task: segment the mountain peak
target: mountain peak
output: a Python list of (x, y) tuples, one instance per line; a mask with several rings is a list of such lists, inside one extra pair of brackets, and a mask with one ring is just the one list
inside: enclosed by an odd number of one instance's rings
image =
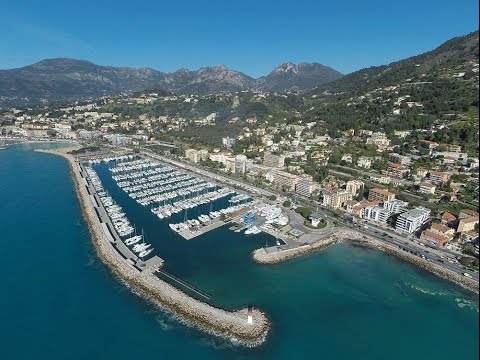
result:
[(324, 83), (338, 78), (341, 74), (332, 69), (320, 66), (296, 65), (290, 62), (285, 62), (272, 71), (268, 76), (257, 79), (252, 78), (241, 72), (229, 68), (223, 64), (219, 64), (209, 67), (203, 67), (197, 70), (180, 69), (171, 73), (163, 73), (151, 68), (140, 68), (101, 66), (88, 61), (54, 57), (20, 69), (0, 70), (0, 101), (3, 97), (2, 103), (33, 103), (75, 99), (89, 98), (130, 91), (134, 92), (153, 88), (179, 94), (206, 94), (230, 91), (259, 90), (266, 91), (282, 91), (290, 89), (308, 90)]
[(297, 65), (294, 64), (290, 62), (285, 62), (275, 68), (272, 72), (273, 73), (282, 73), (291, 72), (296, 73), (297, 71)]

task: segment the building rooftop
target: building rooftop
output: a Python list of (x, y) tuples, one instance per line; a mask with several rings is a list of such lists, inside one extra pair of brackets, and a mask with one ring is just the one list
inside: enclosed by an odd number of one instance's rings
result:
[(433, 224), (432, 224), (431, 228), (444, 233), (448, 231), (453, 230), (451, 228), (445, 225), (439, 223), (435, 223)]
[(442, 242), (448, 242), (451, 238), (434, 232), (430, 230), (424, 230), (422, 233), (423, 236), (427, 236), (431, 238), (433, 238)]
[(471, 216), (473, 217), (465, 218), (460, 220), (461, 222), (466, 223), (479, 222), (479, 216)]
[(427, 182), (424, 182), (420, 183), (420, 187), (421, 186), (432, 188), (435, 188), (436, 186), (437, 185), (433, 184)]
[(472, 210), (468, 209), (462, 209), (461, 212), (462, 213), (473, 216), (479, 216), (479, 213), (476, 212)]
[(441, 219), (444, 221), (450, 222), (448, 221), (453, 221), (457, 220), (457, 217), (453, 214), (449, 212), (444, 212)]
[(386, 190), (379, 188), (374, 188), (369, 191), (373, 191), (375, 192), (386, 196), (395, 195), (395, 194)]
[(383, 202), (379, 201), (368, 201), (370, 202), (365, 202), (354, 206), (353, 208), (354, 210), (358, 210), (360, 209), (369, 207), (378, 205)]

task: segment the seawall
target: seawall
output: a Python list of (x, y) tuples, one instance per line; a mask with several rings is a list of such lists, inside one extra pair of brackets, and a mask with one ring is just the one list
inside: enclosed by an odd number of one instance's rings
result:
[[(142, 296), (158, 306), (162, 309), (172, 313), (183, 322), (213, 335), (233, 340), (247, 347), (253, 347), (261, 345), (266, 339), (271, 324), (265, 313), (256, 308), (231, 311), (217, 308), (193, 298), (166, 282), (162, 280), (155, 275), (156, 268), (148, 268), (142, 271), (138, 270), (125, 261), (110, 243), (101, 226), (90, 198), (85, 186), (74, 157), (66, 153), (67, 149), (59, 149), (57, 150), (35, 150), (39, 152), (60, 156), (68, 160), (75, 185), (76, 192), (79, 199), (83, 215), (91, 233), (94, 246), (99, 257), (121, 281), (126, 283)], [(252, 324), (246, 323), (249, 315), (253, 318)]]
[(331, 245), (348, 241), (375, 248), (386, 253), (396, 256), (421, 268), (429, 271), (443, 278), (453, 282), (475, 293), (479, 294), (479, 283), (474, 280), (444, 268), (436, 264), (409, 253), (389, 244), (377, 240), (355, 231), (351, 230), (340, 230), (333, 235), (327, 238), (308, 245), (305, 245), (290, 249), (270, 252), (263, 248), (254, 250), (252, 254), (254, 261), (261, 264), (270, 264), (279, 263), (290, 259), (321, 250)]

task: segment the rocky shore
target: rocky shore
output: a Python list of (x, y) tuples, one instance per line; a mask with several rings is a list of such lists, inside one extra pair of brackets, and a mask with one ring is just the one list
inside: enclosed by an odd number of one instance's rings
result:
[(402, 250), (396, 247), (364, 235), (358, 232), (350, 230), (340, 230), (333, 235), (327, 238), (311, 244), (305, 245), (290, 249), (270, 252), (263, 248), (255, 250), (252, 254), (253, 259), (258, 263), (265, 264), (272, 264), (277, 263), (326, 248), (331, 245), (341, 242), (348, 241), (371, 247), (392, 255), (396, 256), (417, 266), (455, 283), (475, 293), (479, 294), (479, 283), (472, 279), (456, 273), (431, 262)]
[[(95, 212), (94, 207), (83, 183), (75, 158), (67, 153), (69, 149), (59, 149), (57, 150), (37, 150), (35, 151), (61, 156), (68, 160), (75, 184), (76, 192), (79, 199), (84, 217), (90, 230), (95, 248), (99, 257), (112, 271), (119, 279), (129, 285), (139, 294), (164, 310), (172, 313), (183, 322), (213, 335), (232, 340), (247, 347), (255, 347), (261, 345), (266, 339), (270, 327), (270, 323), (266, 315), (258, 309), (243, 309), (236, 311), (227, 311), (202, 302), (193, 298), (154, 275), (157, 269), (151, 267), (142, 271), (138, 270), (124, 260), (121, 256), (113, 247), (105, 235)], [(246, 321), (250, 315), (252, 319), (251, 325)]]

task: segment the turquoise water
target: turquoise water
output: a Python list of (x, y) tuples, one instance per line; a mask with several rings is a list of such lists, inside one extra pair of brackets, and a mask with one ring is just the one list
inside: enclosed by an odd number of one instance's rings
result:
[(166, 259), (168, 270), (211, 294), (213, 303), (232, 309), (252, 304), (265, 310), (271, 318), (273, 327), (267, 343), (259, 349), (244, 349), (186, 327), (133, 294), (113, 277), (95, 255), (86, 226), (82, 218), (67, 164), (62, 158), (30, 152), (34, 145), (18, 145), (0, 152), (0, 241), (2, 245), (0, 315), (0, 358), (5, 359), (79, 359), (92, 358), (125, 359), (137, 358), (186, 359), (297, 359), (305, 358), (344, 359), (478, 359), (478, 298), (449, 283), (380, 252), (343, 244), (319, 253), (274, 266), (255, 265), (249, 258), (250, 252), (271, 239), (264, 235), (246, 237), (223, 228), (190, 241), (177, 237), (161, 222), (118, 190), (101, 167), (99, 171), (112, 195), (124, 206), (132, 221), (142, 228), (161, 256)]

